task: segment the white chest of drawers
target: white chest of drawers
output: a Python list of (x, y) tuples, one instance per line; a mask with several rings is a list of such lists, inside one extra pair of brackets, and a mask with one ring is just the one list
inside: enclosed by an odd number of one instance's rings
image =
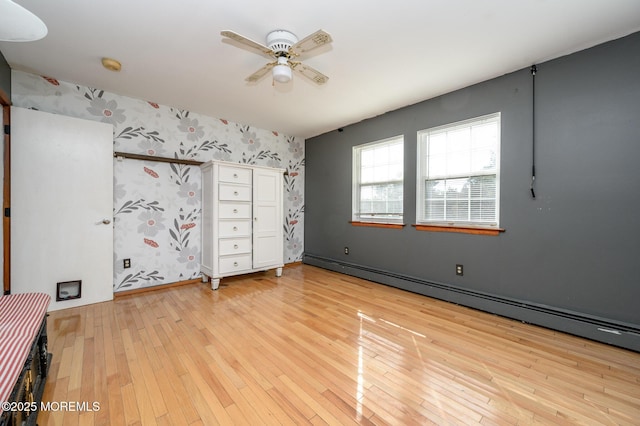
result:
[(222, 277), (273, 269), (276, 268), (276, 277), (282, 274), (283, 258), (283, 169), (279, 169), (216, 161), (211, 161), (201, 165), (202, 175), (202, 249), (201, 272), (211, 279), (212, 289), (217, 289)]

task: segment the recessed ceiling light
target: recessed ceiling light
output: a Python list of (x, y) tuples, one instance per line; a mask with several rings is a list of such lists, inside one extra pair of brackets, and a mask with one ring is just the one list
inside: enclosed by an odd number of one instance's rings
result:
[(102, 65), (107, 69), (111, 71), (117, 72), (121, 70), (121, 63), (115, 59), (109, 58), (104, 57), (103, 59), (102, 57)]

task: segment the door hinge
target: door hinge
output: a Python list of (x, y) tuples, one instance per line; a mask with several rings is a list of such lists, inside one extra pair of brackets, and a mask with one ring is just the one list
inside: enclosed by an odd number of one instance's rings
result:
[(6, 135), (10, 135), (10, 125), (6, 124), (5, 126), (4, 124), (4, 134)]
[(4, 211), (4, 216), (7, 217), (11, 217), (10, 214), (10, 208), (5, 208)]

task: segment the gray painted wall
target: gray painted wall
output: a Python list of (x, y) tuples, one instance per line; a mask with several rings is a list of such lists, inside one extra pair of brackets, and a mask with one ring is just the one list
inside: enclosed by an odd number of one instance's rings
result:
[[(9, 100), (11, 98), (11, 70), (1, 51), (0, 54), (0, 90), (4, 92)], [(0, 179), (4, 186), (4, 162), (0, 159)], [(4, 153), (5, 148), (4, 145), (4, 129), (0, 132), (3, 136), (0, 140), (0, 152)], [(0, 107), (0, 126), (4, 126), (3, 108)], [(4, 237), (3, 230), (0, 226), (0, 244), (4, 245)], [(0, 258), (0, 268), (4, 269), (4, 258)]]
[[(415, 291), (640, 351), (640, 274), (636, 268), (640, 260), (640, 53), (640, 32), (624, 38), (539, 65), (535, 80), (536, 124), (536, 199), (530, 193), (532, 154), (532, 76), (528, 68), (368, 120), (306, 140), (305, 261)], [(415, 222), (416, 131), (490, 113), (502, 112), (501, 183), (500, 226), (507, 230), (498, 237), (416, 231), (411, 225)], [(349, 224), (351, 214), (352, 146), (404, 133), (405, 141), (405, 226), (402, 230), (356, 227)], [(618, 335), (600, 330), (605, 326), (618, 326), (629, 331)], [(464, 264), (464, 277), (454, 275), (457, 263)], [(587, 328), (567, 324), (595, 319)], [(348, 246), (351, 254), (343, 255), (343, 247)], [(515, 307), (522, 303), (530, 308)]]
[(0, 51), (0, 89), (5, 92), (9, 99), (11, 99), (11, 70), (5, 58)]

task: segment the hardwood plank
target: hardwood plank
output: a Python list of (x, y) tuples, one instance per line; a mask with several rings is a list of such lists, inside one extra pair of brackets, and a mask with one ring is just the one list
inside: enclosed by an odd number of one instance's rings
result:
[[(154, 415), (157, 418), (164, 416), (168, 411), (165, 403), (164, 398), (154, 372), (159, 370), (160, 361), (154, 361), (155, 357), (155, 352), (152, 346), (148, 345), (144, 345), (144, 341), (134, 343), (134, 348), (139, 357), (137, 358), (140, 370), (140, 375), (144, 380), (144, 385), (150, 400)], [(143, 329), (140, 334), (144, 333)]]
[[(216, 400), (210, 397), (211, 392), (207, 388), (205, 385), (198, 385), (195, 380), (201, 381), (197, 373), (193, 371), (190, 367), (185, 367), (188, 373), (181, 376), (185, 388), (189, 390), (190, 400), (198, 414), (199, 417), (203, 424), (210, 425), (214, 425), (223, 424), (211, 409), (209, 405), (208, 396), (213, 404)], [(218, 403), (214, 408), (216, 412), (220, 413), (220, 417), (226, 417), (227, 415), (222, 406)], [(201, 389), (201, 388), (206, 391), (204, 396)], [(225, 420), (230, 421), (230, 419), (226, 419)]]
[(69, 384), (69, 391), (73, 390), (80, 389), (82, 381), (83, 369), (83, 357), (85, 346), (84, 347), (85, 341), (82, 335), (76, 335), (75, 343), (73, 347), (73, 352), (71, 356), (71, 370), (69, 375), (70, 379)]
[(114, 301), (52, 312), (49, 318), (49, 350), (54, 353), (43, 401), (98, 401), (101, 411), (52, 411), (39, 413), (39, 425), (121, 424), (134, 425), (297, 424), (439, 424), (635, 424), (640, 416), (640, 354), (519, 322), (299, 263), (287, 269), (279, 279), (267, 272), (225, 279), (217, 292), (206, 284), (196, 283), (118, 297)]
[(319, 402), (322, 398), (322, 394), (316, 393), (315, 389), (311, 388), (305, 386), (305, 383), (298, 382), (291, 380), (288, 376), (284, 375), (280, 377), (280, 379), (284, 385), (288, 387), (293, 392), (300, 397), (303, 402), (312, 409), (316, 414), (315, 418), (322, 419), (322, 422), (332, 425), (340, 424), (340, 420), (330, 411), (325, 406)]
[(129, 406), (125, 407), (125, 402), (123, 401), (122, 394), (123, 390), (120, 384), (119, 377), (115, 374), (107, 377), (107, 388), (108, 398), (105, 400), (99, 400), (101, 413), (104, 413), (108, 420), (108, 424), (125, 424), (125, 418), (127, 414), (124, 409), (128, 409), (130, 414), (132, 410)]
[(122, 399), (124, 409), (124, 413), (125, 424), (129, 425), (140, 422), (140, 413), (138, 408), (138, 404), (134, 388), (132, 383), (128, 383), (120, 388), (120, 395)]
[(161, 362), (161, 368), (155, 372), (162, 394), (172, 419), (175, 417), (181, 417), (176, 424), (182, 421), (191, 424), (201, 419), (190, 397), (189, 389), (185, 387), (183, 382), (180, 377), (187, 374), (186, 369), (178, 368), (181, 364), (177, 358), (171, 356), (172, 353), (177, 352), (169, 339), (162, 333), (163, 329), (157, 329), (160, 340), (167, 343), (163, 345), (164, 350), (158, 351), (158, 356)]

